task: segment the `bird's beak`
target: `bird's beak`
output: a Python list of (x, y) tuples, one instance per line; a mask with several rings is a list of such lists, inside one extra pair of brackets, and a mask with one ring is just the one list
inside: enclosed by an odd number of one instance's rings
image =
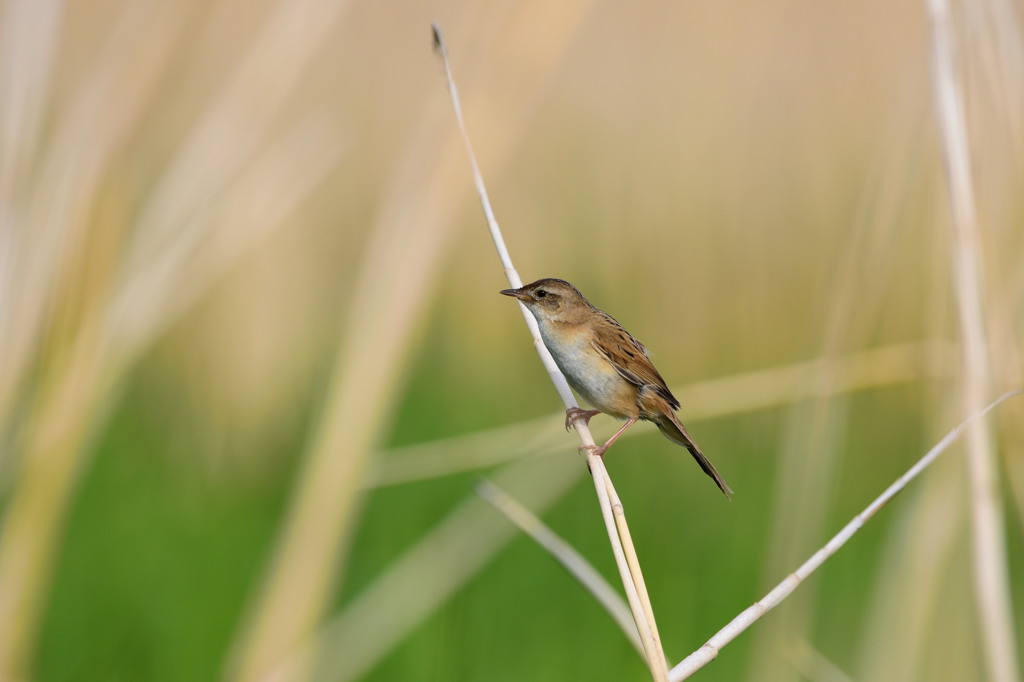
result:
[(504, 295), (516, 298), (522, 301), (527, 301), (531, 300), (530, 295), (520, 289), (506, 289), (499, 292)]

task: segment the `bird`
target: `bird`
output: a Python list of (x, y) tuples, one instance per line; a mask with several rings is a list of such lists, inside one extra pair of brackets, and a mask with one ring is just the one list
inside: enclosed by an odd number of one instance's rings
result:
[(529, 310), (537, 321), (542, 341), (572, 388), (595, 409), (589, 411), (576, 407), (567, 409), (565, 424), (567, 431), (578, 418), (588, 423), (593, 416), (602, 413), (627, 421), (603, 446), (590, 446), (594, 455), (603, 456), (608, 449), (625, 431), (639, 420), (653, 422), (670, 441), (686, 448), (704, 471), (730, 500), (733, 491), (697, 445), (675, 413), (680, 405), (651, 361), (647, 348), (626, 331), (614, 318), (591, 304), (574, 285), (562, 279), (544, 278), (515, 289), (502, 289), (501, 294), (515, 298)]

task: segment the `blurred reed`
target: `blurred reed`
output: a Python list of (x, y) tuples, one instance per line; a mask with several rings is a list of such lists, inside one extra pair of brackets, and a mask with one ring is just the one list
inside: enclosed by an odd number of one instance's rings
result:
[(641, 657), (645, 656), (643, 647), (626, 602), (592, 565), (569, 543), (560, 537), (527, 508), (499, 487), (484, 479), (477, 485), (476, 492), (499, 511), (523, 532), (529, 535), (579, 581), (606, 610)]
[(850, 521), (821, 548), (815, 552), (794, 571), (790, 573), (762, 599), (743, 611), (718, 632), (703, 646), (672, 669), (672, 680), (676, 681), (686, 679), (706, 664), (719, 656), (722, 648), (751, 626), (770, 610), (775, 608), (789, 598), (797, 588), (806, 582), (807, 578), (840, 549), (870, 520), (911, 482), (934, 463), (937, 458), (964, 432), (980, 421), (991, 411), (1007, 400), (1024, 394), (1023, 388), (1005, 394), (986, 406), (980, 411), (969, 415), (967, 419), (947, 434), (936, 446), (931, 449), (906, 472), (890, 485), (863, 510)]
[[(195, 10), (185, 2), (127, 3), (115, 10), (106, 40), (59, 116), (54, 130), (31, 156), (18, 144), (4, 146), (4, 252), (2, 325), (5, 330), (0, 412), (9, 468), (15, 471), (0, 538), (0, 625), (0, 679), (25, 678), (67, 509), (79, 475), (87, 465), (91, 445), (134, 363), (156, 338), (231, 268), (254, 242), (281, 224), (340, 159), (338, 135), (321, 125), (304, 124), (281, 135), (266, 126), (239, 127), (236, 116), (250, 104), (254, 82), (210, 105), (208, 122), (227, 106), (235, 111), (217, 125), (202, 124), (157, 183), (154, 208), (144, 208), (136, 219), (122, 204), (116, 210), (102, 210), (118, 188), (129, 143), (144, 129), (189, 15)], [(22, 52), (5, 55), (4, 64), (39, 80), (33, 92), (13, 92), (1, 103), (3, 121), (18, 121), (26, 110), (42, 118), (47, 69), (59, 50), (57, 34), (65, 17), (61, 5), (45, 3), (35, 12), (26, 3), (7, 3), (4, 30), (33, 37), (33, 41), (12, 41)], [(262, 111), (273, 120), (273, 103), (284, 101), (293, 74), (263, 64), (242, 69), (237, 79), (256, 78), (268, 101)], [(10, 135), (31, 144), (33, 121)], [(217, 154), (209, 154), (210, 137), (216, 137)], [(301, 158), (301, 171), (283, 171)], [(38, 366), (41, 373), (30, 382), (27, 374)]]
[[(824, 525), (828, 503), (840, 483), (835, 479), (846, 455), (843, 443), (847, 439), (845, 394), (834, 387), (840, 376), (840, 355), (865, 346), (875, 320), (880, 316), (898, 263), (891, 245), (901, 218), (906, 214), (907, 188), (912, 185), (918, 151), (915, 144), (881, 144), (871, 165), (847, 231), (847, 242), (841, 253), (830, 285), (828, 312), (820, 343), (822, 358), (806, 400), (792, 403), (785, 432), (778, 449), (781, 465), (776, 475), (770, 555), (763, 565), (763, 587), (767, 589), (817, 547), (826, 531)], [(749, 661), (750, 674), (778, 680), (795, 679), (799, 671), (777, 653), (781, 642), (792, 636), (810, 638), (817, 585), (813, 581), (778, 608), (779, 613), (756, 631), (755, 655)]]
[[(272, 681), (293, 679), (301, 676), (310, 656), (320, 653), (311, 677), (317, 682), (357, 680), (386, 656), (428, 616), (469, 582), (516, 534), (515, 528), (495, 513), (475, 494), (468, 494), (445, 517), (377, 575), (372, 582), (351, 599), (342, 609), (280, 660), (265, 678)], [(507, 465), (492, 477), (496, 484), (514, 491), (518, 499), (535, 511), (542, 512), (559, 500), (580, 477), (579, 461), (573, 458), (564, 458), (549, 467), (538, 468), (525, 461)]]
[[(338, 348), (326, 404), (319, 421), (264, 585), (251, 614), (246, 634), (238, 643), (229, 677), (240, 680), (259, 680), (274, 670), (274, 679), (305, 679), (316, 660), (294, 660), (317, 625), (336, 584), (342, 579), (350, 537), (358, 517), (360, 497), (375, 446), (382, 437), (420, 320), (440, 275), (447, 246), (453, 238), (454, 215), (467, 194), (454, 179), (465, 174), (461, 140), (436, 107), (420, 121), (418, 138), (411, 141), (400, 171), (383, 200), (351, 292), (352, 304), (345, 327), (347, 331)], [(520, 81), (537, 82), (549, 72), (585, 12), (586, 2), (554, 7), (539, 2), (519, 5), (508, 21), (538, 21), (548, 29), (525, 49), (526, 61), (519, 56), (500, 67)], [(500, 160), (509, 153), (528, 112), (529, 97), (524, 97), (494, 112), (503, 134), (490, 139), (490, 158)]]
[[(481, 513), (472, 496), (344, 608), (339, 617), (331, 620), (313, 639), (322, 651), (343, 652), (337, 656), (328, 655), (318, 668), (317, 680), (347, 680), (355, 678), (399, 643), (400, 637), (419, 623), (477, 571), (513, 537), (504, 525), (476, 520)], [(511, 456), (527, 458), (520, 466), (506, 465), (498, 481), (514, 475), (516, 497), (539, 514), (584, 473), (574, 458), (557, 457), (534, 463), (533, 456), (564, 451), (565, 434), (559, 418), (551, 416), (481, 433), (412, 446), (375, 455), (385, 473), (395, 464), (397, 472), (374, 485), (392, 485), (500, 463)], [(705, 381), (673, 391), (693, 409), (688, 410), (688, 421), (725, 417), (746, 411), (781, 406), (803, 399), (812, 388), (823, 361)], [(850, 358), (839, 358), (837, 390), (852, 391), (887, 385), (894, 381), (918, 381), (937, 372), (941, 376), (951, 349), (940, 343), (929, 345), (908, 344), (865, 352)], [(269, 679), (291, 679), (302, 656), (293, 652)], [(428, 579), (439, 556), (444, 556), (445, 572), (437, 577), (438, 584)], [(541, 498), (541, 480), (559, 486)], [(306, 641), (297, 651), (312, 652), (316, 647)]]
[[(838, 358), (814, 360), (717, 378), (672, 388), (673, 392), (687, 408), (687, 420), (694, 421), (725, 417), (752, 411), (788, 406), (827, 391), (834, 395), (930, 379), (948, 378), (953, 349), (949, 344), (937, 340), (932, 342), (899, 344), (862, 351)], [(511, 459), (560, 453), (564, 448), (564, 433), (555, 417), (547, 416), (519, 423), (432, 442), (425, 442), (381, 452), (376, 455), (376, 470), (367, 477), (366, 485), (374, 487), (394, 485), (488, 467)], [(608, 420), (594, 420), (593, 427), (601, 441), (614, 431)], [(830, 367), (836, 379), (829, 386), (821, 387), (817, 380), (826, 367)], [(638, 435), (628, 430), (623, 438), (630, 439)]]
[[(963, 88), (958, 78), (950, 6), (948, 0), (929, 0), (928, 7), (932, 31), (932, 77), (936, 110), (942, 142), (952, 216), (951, 259), (953, 287), (956, 294), (963, 357), (962, 396), (963, 414), (973, 414), (984, 402), (992, 388), (990, 355), (980, 234), (972, 174)], [(984, 424), (975, 424), (968, 431), (967, 462), (968, 466), (975, 594), (981, 627), (982, 648), (989, 677), (998, 682), (1015, 682), (1021, 678), (1013, 614), (1002, 499), (996, 475), (992, 431)]]

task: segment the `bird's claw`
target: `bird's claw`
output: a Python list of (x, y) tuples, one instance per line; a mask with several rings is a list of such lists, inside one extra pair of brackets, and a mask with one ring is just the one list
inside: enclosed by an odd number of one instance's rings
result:
[(600, 413), (600, 410), (587, 410), (577, 407), (566, 409), (565, 427), (567, 431), (570, 431), (575, 420), (582, 418), (589, 427), (589, 422), (592, 417)]
[(589, 453), (602, 458), (606, 448), (593, 445), (583, 445), (578, 448), (580, 453), (584, 454), (586, 466), (588, 470), (588, 474), (593, 474), (593, 470), (591, 468), (589, 459), (586, 458), (587, 453)]

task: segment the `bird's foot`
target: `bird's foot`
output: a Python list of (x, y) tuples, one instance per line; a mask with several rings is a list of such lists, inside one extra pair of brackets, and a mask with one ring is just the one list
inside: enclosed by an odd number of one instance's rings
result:
[(565, 427), (567, 431), (571, 431), (573, 422), (582, 418), (588, 426), (591, 418), (600, 413), (600, 410), (587, 410), (577, 407), (566, 409)]
[(631, 426), (638, 420), (638, 417), (630, 417), (622, 427), (607, 441), (601, 446), (581, 446), (579, 450), (586, 450), (591, 454), (598, 457), (602, 457), (615, 441)]

